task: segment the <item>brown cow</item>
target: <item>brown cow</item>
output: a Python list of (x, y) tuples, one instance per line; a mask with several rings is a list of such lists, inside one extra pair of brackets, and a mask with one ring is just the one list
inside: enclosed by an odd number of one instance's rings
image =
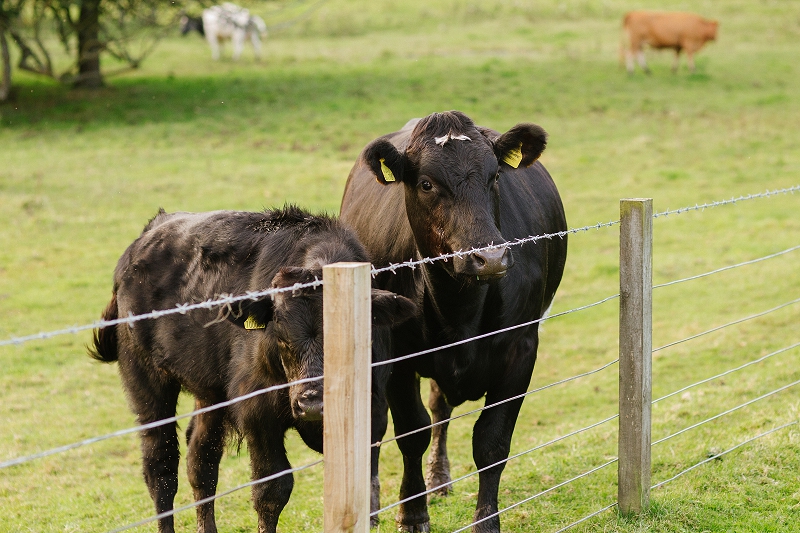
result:
[(718, 25), (717, 21), (705, 19), (696, 14), (680, 12), (666, 12), (634, 11), (626, 14), (623, 20), (623, 28), (628, 40), (629, 48), (625, 49), (624, 42), (621, 50), (625, 55), (627, 69), (630, 74), (634, 71), (634, 52), (636, 53), (640, 67), (649, 75), (650, 71), (646, 63), (642, 45), (647, 44), (654, 49), (670, 48), (675, 50), (676, 54), (672, 68), (673, 72), (677, 72), (679, 61), (679, 55), (682, 49), (686, 51), (688, 65), (691, 72), (695, 70), (693, 54), (699, 50), (707, 41), (716, 39)]

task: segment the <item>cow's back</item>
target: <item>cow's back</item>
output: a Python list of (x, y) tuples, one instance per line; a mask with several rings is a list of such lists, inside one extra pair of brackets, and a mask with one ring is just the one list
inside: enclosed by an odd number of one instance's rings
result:
[(630, 39), (632, 48), (637, 48), (639, 44), (645, 43), (655, 48), (676, 48), (685, 47), (691, 42), (703, 42), (715, 38), (716, 30), (716, 24), (693, 13), (680, 12), (635, 11), (625, 14), (623, 25)]

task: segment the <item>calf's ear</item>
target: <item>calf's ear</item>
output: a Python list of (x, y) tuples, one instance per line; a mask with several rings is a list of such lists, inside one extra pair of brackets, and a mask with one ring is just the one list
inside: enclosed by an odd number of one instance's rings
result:
[(273, 316), (273, 301), (268, 297), (263, 299), (254, 301), (247, 300), (233, 304), (231, 309), (227, 315), (227, 319), (238, 326), (248, 330), (264, 329)]
[(416, 314), (417, 310), (417, 306), (411, 300), (407, 298), (388, 291), (377, 289), (372, 289), (371, 295), (372, 307), (372, 317), (373, 325), (380, 326), (392, 326), (400, 324), (404, 322)]
[(389, 183), (403, 181), (403, 177), (405, 164), (405, 155), (400, 153), (391, 142), (385, 139), (378, 139), (369, 143), (363, 152), (364, 160), (375, 176), (378, 182), (385, 185)]
[(494, 141), (494, 151), (499, 161), (514, 168), (530, 166), (538, 159), (546, 147), (547, 137), (545, 130), (536, 124), (522, 123), (513, 127)]

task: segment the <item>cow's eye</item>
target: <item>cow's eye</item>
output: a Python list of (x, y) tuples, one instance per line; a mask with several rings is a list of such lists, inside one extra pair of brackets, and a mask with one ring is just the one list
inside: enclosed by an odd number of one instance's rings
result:
[(420, 187), (421, 187), (423, 191), (430, 191), (433, 189), (433, 185), (427, 180), (422, 180), (420, 183)]

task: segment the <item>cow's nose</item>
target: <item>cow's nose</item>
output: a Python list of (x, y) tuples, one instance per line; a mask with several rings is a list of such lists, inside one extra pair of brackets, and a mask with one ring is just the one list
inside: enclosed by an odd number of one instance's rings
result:
[(454, 269), (457, 274), (473, 277), (474, 276), (479, 280), (486, 280), (499, 278), (504, 276), (507, 271), (514, 264), (513, 255), (510, 248), (506, 247), (492, 248), (474, 252), (463, 256), (454, 258)]
[(297, 399), (297, 406), (298, 410), (297, 417), (307, 421), (314, 421), (321, 420), (323, 416), (323, 400), (322, 393), (315, 389), (310, 389), (303, 392)]

